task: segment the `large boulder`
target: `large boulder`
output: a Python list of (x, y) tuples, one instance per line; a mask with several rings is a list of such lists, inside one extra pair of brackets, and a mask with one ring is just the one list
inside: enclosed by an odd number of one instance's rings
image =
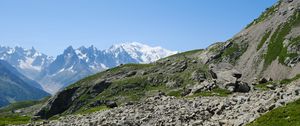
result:
[(204, 82), (196, 84), (191, 88), (191, 92), (192, 94), (204, 91), (209, 91), (215, 88), (216, 86), (215, 82), (211, 82), (205, 81)]
[(250, 91), (250, 87), (247, 83), (239, 81), (239, 80), (242, 76), (243, 75), (230, 64), (228, 63), (221, 63), (219, 64), (210, 66), (211, 71), (212, 75), (216, 76), (216, 83), (219, 87), (224, 88), (232, 92), (248, 92)]
[(74, 95), (76, 91), (79, 88), (69, 88), (71, 89), (67, 89), (63, 90), (49, 100), (47, 104), (40, 109), (35, 115), (43, 119), (47, 119), (57, 114), (59, 114), (63, 112), (69, 108), (72, 104), (74, 100)]
[(83, 106), (84, 106), (85, 103), (84, 102), (80, 100), (80, 98), (84, 92), (87, 92), (87, 96), (90, 97), (94, 97), (96, 96), (107, 88), (111, 85), (111, 82), (104, 80), (96, 80), (93, 82), (91, 82), (91, 86), (89, 88), (81, 87), (75, 87), (77, 86), (67, 88), (61, 91), (51, 98), (35, 115), (40, 117), (43, 119), (47, 119), (55, 115), (63, 113), (63, 112), (68, 113), (70, 112), (71, 113), (75, 111), (79, 108)]
[(243, 82), (239, 82), (236, 86), (235, 88), (235, 92), (239, 92), (246, 93), (250, 91), (251, 89), (251, 88), (247, 83)]
[(227, 63), (222, 63), (215, 65), (211, 66), (211, 74), (212, 72), (215, 77), (216, 75), (216, 82), (219, 86), (224, 87), (228, 85), (230, 85), (235, 84), (238, 78), (236, 77), (235, 76), (241, 73), (239, 72), (235, 69), (234, 69), (232, 65)]

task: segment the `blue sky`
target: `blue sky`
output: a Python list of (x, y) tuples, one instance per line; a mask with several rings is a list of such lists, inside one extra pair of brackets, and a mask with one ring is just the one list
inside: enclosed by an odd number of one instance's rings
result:
[(193, 49), (204, 48), (216, 41), (224, 41), (230, 38), (262, 13), (268, 7), (275, 3), (278, 0), (0, 0), (0, 45), (13, 46), (17, 45), (28, 48), (33, 46), (44, 53), (54, 56), (62, 52), (67, 46), (71, 45), (75, 47), (95, 45), (98, 49), (104, 49), (109, 47), (113, 44), (133, 41), (140, 42), (154, 46), (161, 46), (165, 48), (173, 50), (184, 51)]

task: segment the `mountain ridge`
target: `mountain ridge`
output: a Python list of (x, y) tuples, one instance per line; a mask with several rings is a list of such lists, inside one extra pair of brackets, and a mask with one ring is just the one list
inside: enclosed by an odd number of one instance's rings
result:
[(101, 50), (98, 49), (94, 46), (87, 47), (83, 46), (75, 49), (71, 46), (67, 47), (62, 54), (59, 55), (55, 58), (46, 55), (35, 50), (34, 48), (30, 49), (24, 49), (20, 47), (11, 48), (7, 47), (0, 47), (0, 58), (7, 61), (14, 66), (23, 74), (31, 79), (35, 80), (42, 84), (43, 89), (53, 94), (55, 93), (63, 87), (75, 82), (80, 79), (85, 77), (110, 68), (115, 67), (122, 64), (133, 63), (148, 63), (153, 62), (161, 58), (177, 53), (177, 52), (164, 49), (161, 47), (153, 47), (143, 44), (136, 42), (128, 42), (126, 43), (116, 44), (107, 49)]
[(1, 99), (0, 103), (0, 107), (2, 107), (9, 104), (17, 101), (30, 100), (38, 100), (46, 96), (47, 96), (51, 95), (49, 94), (44, 91), (39, 87), (40, 85), (36, 82), (27, 78), (20, 73), (12, 66), (5, 61), (1, 60), (0, 61), (0, 70), (1, 68), (0, 77), (0, 82), (1, 80), (0, 89), (0, 95)]

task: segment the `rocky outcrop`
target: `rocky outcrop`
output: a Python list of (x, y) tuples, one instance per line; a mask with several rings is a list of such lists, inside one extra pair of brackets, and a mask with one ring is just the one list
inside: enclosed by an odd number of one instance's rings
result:
[(48, 105), (47, 103), (36, 115), (43, 119), (46, 119), (52, 116), (63, 112), (71, 106), (73, 101), (74, 101), (74, 97), (73, 96), (76, 91), (79, 88), (70, 88), (72, 89), (67, 89), (62, 91), (57, 95), (52, 98), (48, 101)]
[(230, 64), (228, 63), (221, 63), (216, 65), (211, 65), (211, 70), (212, 76), (215, 76), (216, 82), (219, 87), (224, 88), (232, 92), (249, 92), (250, 90), (250, 86), (245, 82), (243, 82), (239, 80), (242, 76), (243, 75)]
[[(93, 97), (100, 93), (108, 87), (111, 83), (107, 81), (103, 80), (101, 80), (94, 82), (95, 84), (88, 89), (86, 90), (88, 91), (83, 90), (79, 91), (78, 89), (80, 89), (78, 87), (70, 88), (68, 88), (60, 92), (49, 100), (48, 103), (47, 103), (34, 115), (38, 116), (43, 119), (47, 119), (55, 115), (60, 114), (68, 110), (71, 112), (75, 111), (80, 107), (84, 105), (82, 101), (80, 101), (80, 96), (83, 92), (87, 92), (88, 96)], [(106, 102), (105, 104), (109, 107), (114, 107), (117, 105), (115, 105), (110, 102)]]
[(122, 106), (118, 108), (94, 113), (87, 115), (74, 115), (63, 117), (57, 120), (32, 123), (32, 125), (43, 125), (47, 126), (66, 125), (81, 125), (85, 126), (92, 125), (194, 125), (217, 126), (239, 126), (244, 125), (252, 121), (262, 115), (262, 114), (300, 98), (300, 86), (299, 81), (284, 87), (278, 88), (275, 90), (261, 91), (257, 91), (250, 93), (237, 93), (225, 98), (221, 97), (199, 97), (191, 99), (180, 99), (163, 95), (159, 95), (145, 99), (145, 100), (135, 104), (131, 104), (126, 106)]

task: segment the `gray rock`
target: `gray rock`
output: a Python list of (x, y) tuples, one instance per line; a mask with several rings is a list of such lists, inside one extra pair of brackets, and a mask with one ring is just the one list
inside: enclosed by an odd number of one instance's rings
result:
[(268, 79), (264, 78), (262, 78), (259, 80), (259, 84), (263, 84), (269, 82)]
[(105, 105), (110, 108), (113, 108), (118, 107), (117, 103), (113, 101), (106, 101)]
[(275, 86), (276, 85), (270, 84), (265, 86), (268, 88), (274, 90), (276, 89)]
[(205, 73), (203, 73), (198, 71), (194, 71), (191, 76), (191, 79), (196, 81), (201, 82), (205, 81), (207, 79)]
[(124, 76), (127, 77), (131, 77), (137, 74), (137, 72), (135, 71), (131, 71), (129, 72)]
[(181, 86), (181, 83), (180, 83), (176, 81), (170, 81), (166, 83), (166, 86), (169, 88), (175, 88)]
[(240, 84), (239, 82), (235, 88), (235, 92), (239, 92), (246, 93), (250, 91), (251, 89), (251, 88), (248, 84), (244, 82), (240, 82)]

